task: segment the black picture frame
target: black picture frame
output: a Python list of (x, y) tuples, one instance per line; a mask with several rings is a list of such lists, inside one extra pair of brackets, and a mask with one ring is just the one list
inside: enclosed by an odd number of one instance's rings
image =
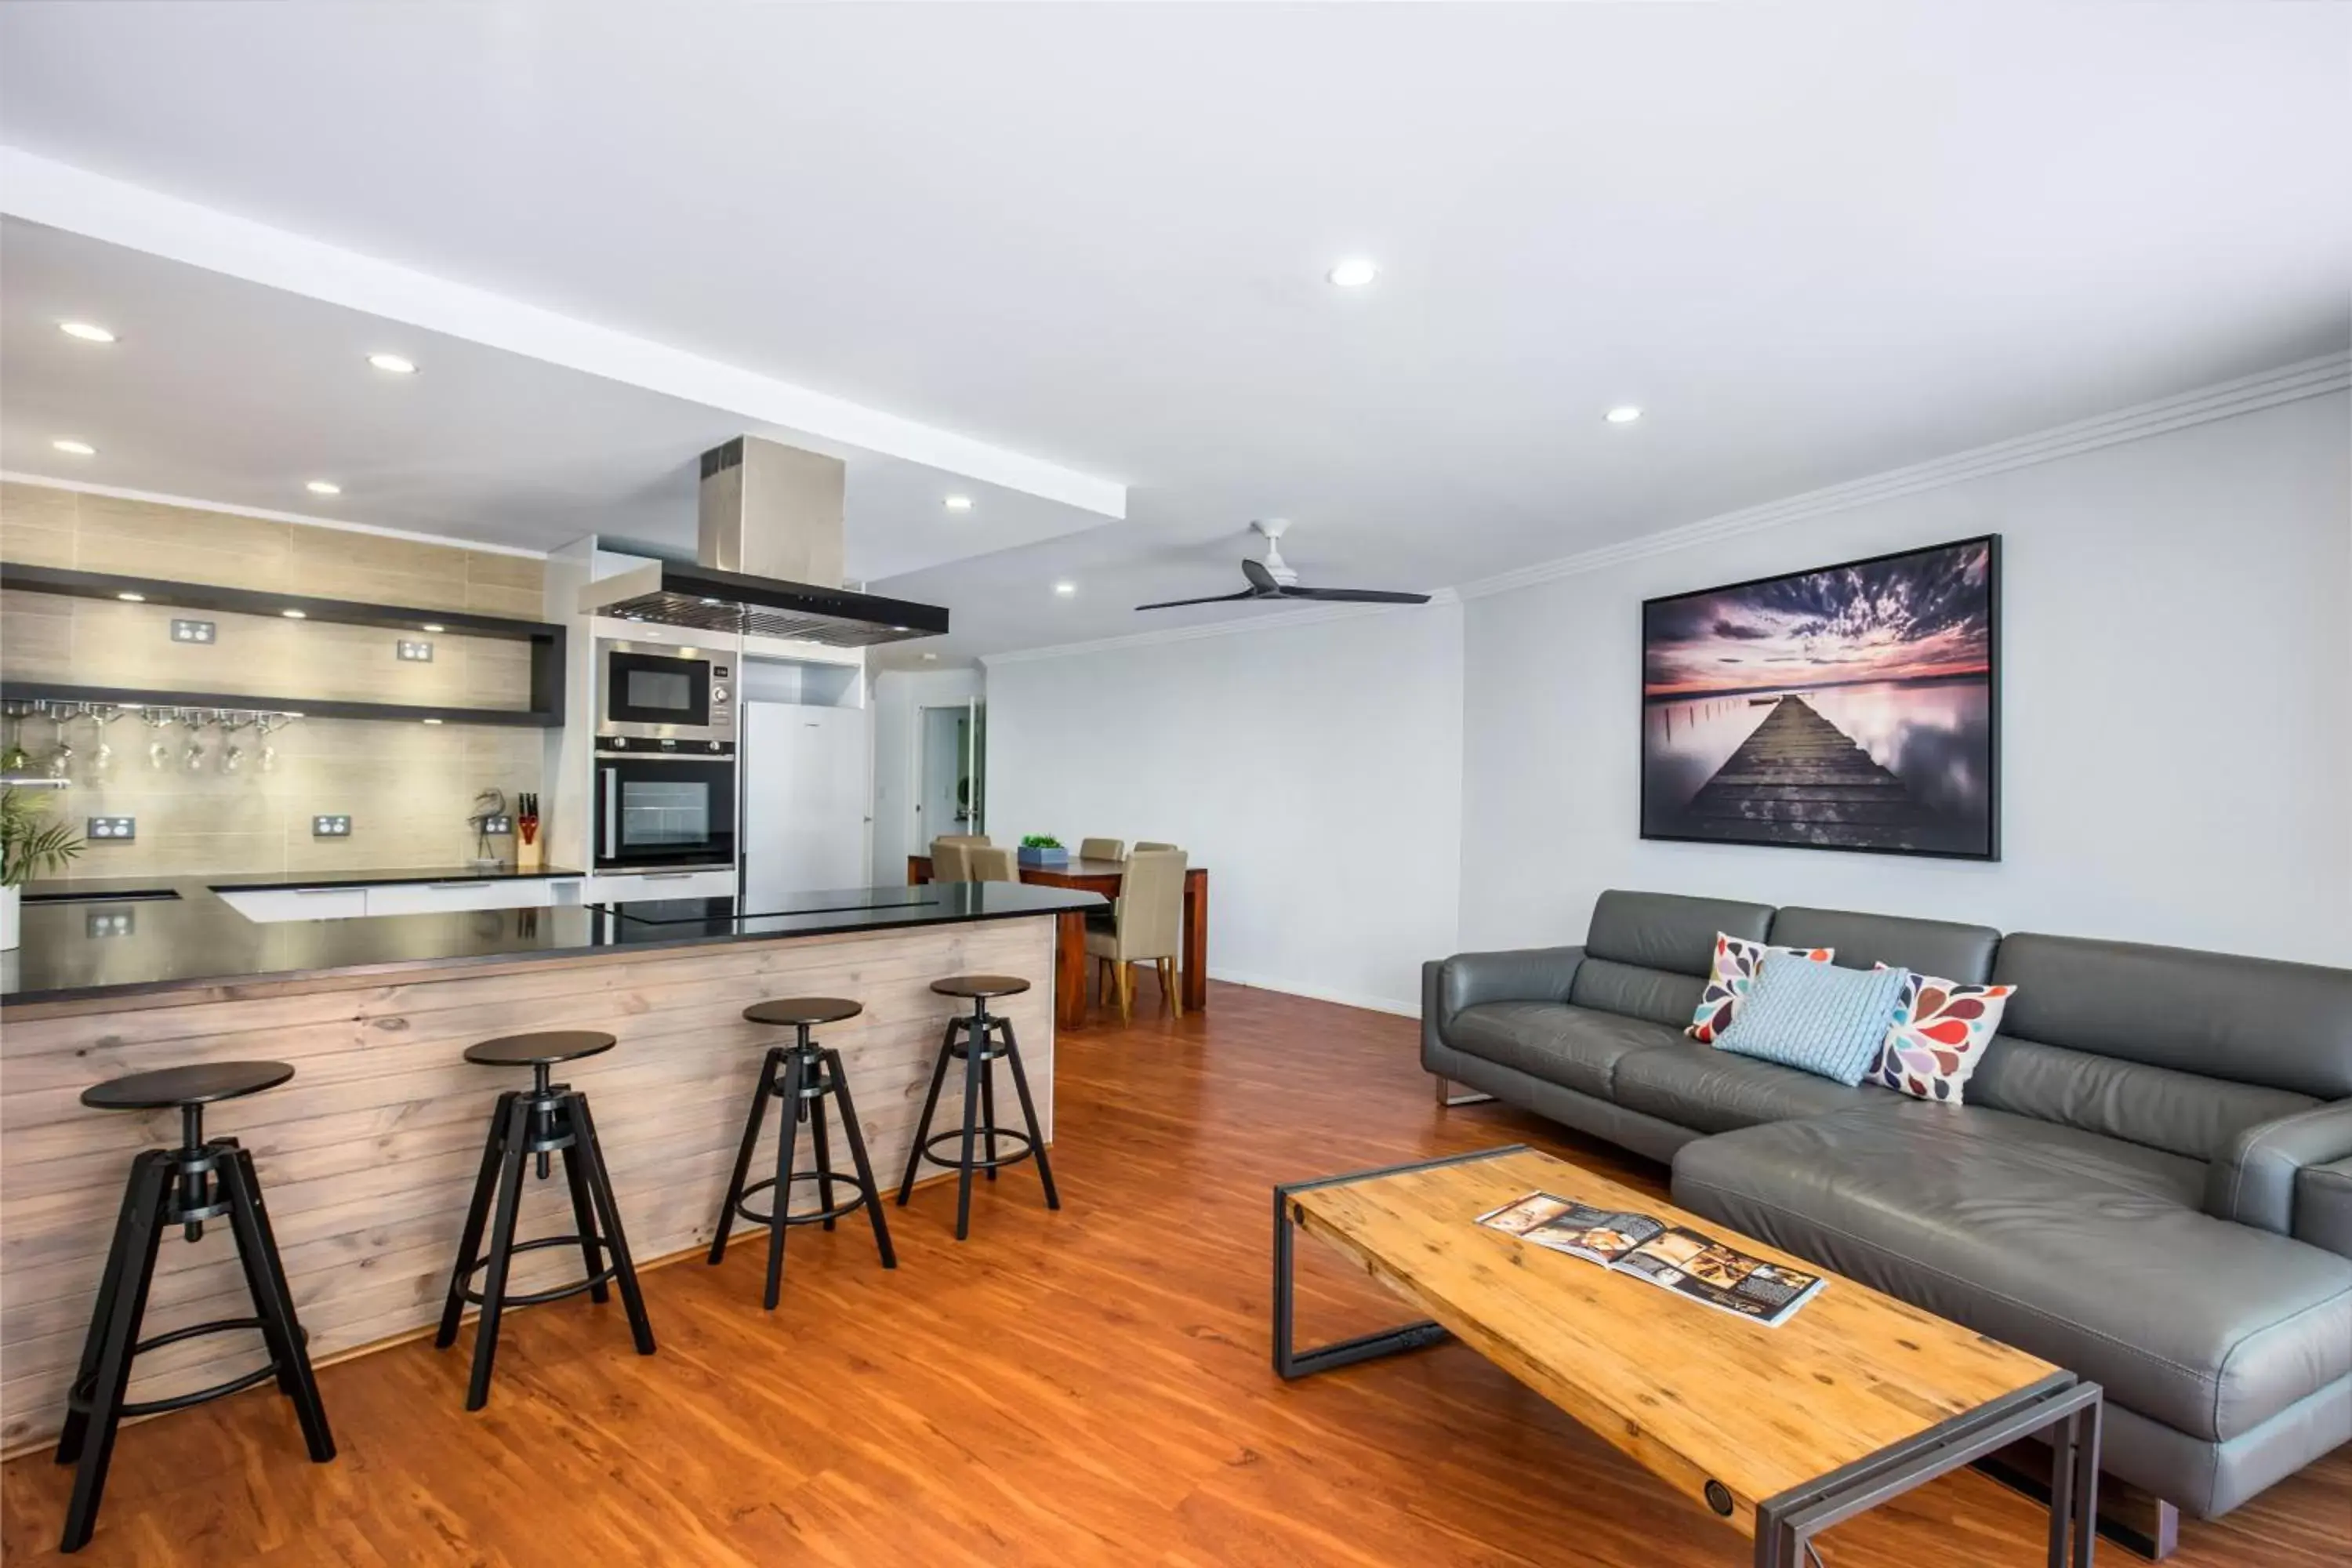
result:
[[(1641, 731), (1636, 755), (1640, 779), (1640, 837), (1644, 840), (1815, 849), (1990, 862), (2000, 860), (2000, 534), (1988, 533), (1644, 599), (1641, 617), (1641, 688), (1636, 705)], [(1680, 805), (1666, 807), (1654, 798), (1654, 774), (1666, 767), (1666, 758), (1654, 754), (1654, 719), (1676, 706), (1675, 696), (1653, 697), (1651, 673), (1662, 645), (1657, 627), (1673, 610), (1696, 601), (1774, 590), (1788, 584), (1916, 562), (1924, 573), (1936, 558), (1980, 549), (1984, 552), (1982, 613), (1985, 626), (1984, 713), (1980, 763), (1985, 795), (1980, 827), (1974, 809), (1945, 813), (1905, 792), (1905, 801), (1887, 803), (1887, 822), (1771, 820), (1724, 815), (1729, 806), (1718, 796), (1716, 814), (1702, 815), (1698, 799), (1717, 783), (1731, 757), (1711, 767), (1706, 784)], [(1973, 678), (1958, 675), (1870, 680), (1760, 683), (1750, 687), (1727, 687), (1705, 695), (1716, 707), (1736, 700), (1754, 705), (1838, 689), (1870, 686), (1966, 687)], [(1844, 736), (1869, 768), (1902, 788), (1900, 776), (1876, 763), (1858, 742)], [(1807, 706), (1802, 716), (1816, 744), (1823, 721)]]

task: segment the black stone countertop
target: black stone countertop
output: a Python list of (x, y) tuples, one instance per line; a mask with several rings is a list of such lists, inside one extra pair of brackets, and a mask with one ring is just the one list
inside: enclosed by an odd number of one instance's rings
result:
[[(737, 912), (732, 900), (698, 900), (269, 922), (253, 922), (214, 895), (215, 887), (366, 885), (337, 874), (303, 881), (232, 877), (99, 879), (31, 886), (22, 910), (22, 945), (0, 956), (0, 1004), (93, 999), (242, 982), (298, 980), (335, 973), (378, 973), (571, 955), (606, 948), (674, 948), (1023, 917), (1108, 906), (1099, 895), (1045, 886), (996, 882), (856, 889), (791, 896), (776, 909)], [(455, 881), (469, 878), (459, 872), (357, 873), (372, 881)]]

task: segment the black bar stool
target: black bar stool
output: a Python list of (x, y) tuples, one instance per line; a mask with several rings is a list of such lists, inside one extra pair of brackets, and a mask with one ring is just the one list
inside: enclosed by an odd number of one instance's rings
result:
[[(585, 1095), (550, 1080), (552, 1065), (601, 1054), (617, 1044), (614, 1036), (595, 1031), (549, 1031), (499, 1037), (475, 1045), (463, 1053), (467, 1062), (494, 1067), (531, 1067), (534, 1077), (530, 1091), (507, 1090), (498, 1100), (436, 1343), (441, 1349), (454, 1343), (465, 1303), (481, 1305), (467, 1408), (479, 1411), (487, 1402), (502, 1310), (507, 1307), (543, 1303), (587, 1291), (597, 1303), (608, 1300), (607, 1281), (617, 1283), (639, 1355), (656, 1351)], [(515, 1241), (525, 1154), (536, 1155), (538, 1179), (548, 1180), (552, 1152), (562, 1155), (578, 1234)], [(583, 1253), (586, 1276), (578, 1283), (521, 1295), (508, 1295), (506, 1286), (513, 1253), (576, 1244)], [(488, 1268), (481, 1290), (468, 1288), (473, 1273)], [(488, 1254), (480, 1253), (485, 1221), (491, 1225)]]
[[(59, 1550), (75, 1552), (89, 1541), (104, 1488), (121, 1419), (183, 1408), (240, 1391), (271, 1378), (293, 1403), (312, 1461), (329, 1462), (336, 1453), (250, 1155), (232, 1138), (206, 1140), (202, 1123), (204, 1105), (260, 1092), (291, 1079), (295, 1068), (282, 1062), (246, 1061), (204, 1064), (136, 1074), (97, 1085), (80, 1095), (82, 1104), (96, 1110), (144, 1110), (175, 1108), (182, 1111), (183, 1145), (146, 1150), (134, 1158), (56, 1454), (57, 1463), (79, 1463)], [(184, 1326), (142, 1341), (138, 1339), (164, 1227), (178, 1224), (190, 1242), (200, 1239), (205, 1220), (227, 1218), (257, 1315)], [(152, 1401), (125, 1402), (132, 1357), (163, 1346), (211, 1333), (258, 1329), (271, 1359), (257, 1370), (206, 1389)]]
[[(857, 1016), (863, 1010), (860, 1002), (818, 997), (768, 1000), (747, 1007), (741, 1016), (754, 1024), (793, 1027), (794, 1043), (767, 1050), (708, 1260), (713, 1266), (722, 1261), (734, 1219), (739, 1215), (769, 1226), (770, 1245), (763, 1305), (772, 1311), (780, 1300), (787, 1226), (819, 1222), (831, 1232), (838, 1220), (862, 1207), (868, 1212), (883, 1267), (895, 1269), (896, 1259), (839, 1052), (814, 1043), (810, 1028)], [(774, 1176), (745, 1185), (769, 1099), (784, 1100), (791, 1114), (781, 1114)], [(832, 1171), (824, 1110), (826, 1098), (835, 1099), (855, 1168), (855, 1181)], [(793, 1167), (798, 1121), (810, 1121), (816, 1162), (814, 1171), (794, 1173)], [(820, 1208), (805, 1215), (788, 1215), (789, 1195), (794, 1182), (815, 1182)], [(746, 1199), (763, 1190), (771, 1192), (770, 1210), (763, 1214), (747, 1207)], [(835, 1183), (855, 1186), (855, 1194), (843, 1203), (835, 1202)]]
[[(1018, 977), (974, 973), (933, 982), (932, 992), (974, 1002), (971, 1014), (949, 1019), (897, 1201), (902, 1207), (909, 1201), (919, 1165), (925, 1158), (960, 1172), (956, 1239), (967, 1238), (973, 1171), (982, 1169), (993, 1183), (999, 1167), (1034, 1156), (1048, 1209), (1059, 1210), (1059, 1200), (1011, 1021), (988, 1013), (988, 1000), (1028, 992), (1031, 983)], [(962, 1126), (960, 1131), (930, 1135), (932, 1118), (951, 1057), (965, 1060)], [(992, 1065), (1000, 1058), (1008, 1064), (1026, 1128), (1026, 1133), (996, 1125)], [(961, 1138), (960, 1155), (948, 1159), (932, 1152), (932, 1146)], [(1016, 1144), (1013, 1152), (999, 1157), (1000, 1139)], [(985, 1153), (976, 1157), (975, 1139), (981, 1141)]]

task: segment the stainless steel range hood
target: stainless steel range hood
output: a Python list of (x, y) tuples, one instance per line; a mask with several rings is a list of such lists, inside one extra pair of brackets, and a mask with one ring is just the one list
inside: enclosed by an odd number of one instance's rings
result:
[(580, 597), (582, 612), (704, 630), (799, 639), (837, 647), (864, 647), (941, 635), (950, 627), (947, 609), (838, 588), (843, 573), (845, 466), (839, 459), (746, 436), (701, 456), (698, 541), (694, 563), (658, 561), (590, 583)]

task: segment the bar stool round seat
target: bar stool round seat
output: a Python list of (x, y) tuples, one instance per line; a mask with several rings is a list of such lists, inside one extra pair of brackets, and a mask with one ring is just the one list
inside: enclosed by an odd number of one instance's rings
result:
[(505, 1067), (550, 1066), (598, 1055), (615, 1047), (616, 1037), (600, 1031), (572, 1030), (530, 1032), (498, 1037), (472, 1045), (463, 1053), (465, 1060), (477, 1065)]
[[(100, 1110), (179, 1110), (183, 1131), (178, 1147), (146, 1149), (134, 1158), (79, 1363), (67, 1394), (68, 1412), (54, 1455), (58, 1462), (77, 1467), (60, 1550), (74, 1552), (89, 1541), (101, 1501), (119, 1426), (123, 1419), (185, 1408), (272, 1381), (292, 1404), (311, 1460), (324, 1464), (336, 1457), (334, 1446), (251, 1156), (234, 1138), (207, 1138), (203, 1125), (205, 1106), (254, 1094), (291, 1080), (294, 1068), (275, 1060), (193, 1064), (134, 1074), (93, 1086), (81, 1095), (82, 1104)], [(254, 1315), (182, 1325), (142, 1340), (140, 1333), (164, 1231), (177, 1226), (191, 1243), (202, 1239), (206, 1221), (226, 1219)], [(140, 1402), (126, 1397), (135, 1356), (207, 1335), (259, 1331), (267, 1357), (259, 1366), (204, 1388)]]
[(197, 1064), (133, 1074), (92, 1086), (80, 1096), (81, 1104), (91, 1109), (142, 1110), (209, 1104), (260, 1092), (289, 1081), (296, 1074), (293, 1067), (283, 1062), (256, 1060)]
[(1031, 989), (1030, 981), (1013, 976), (982, 974), (964, 974), (934, 981), (929, 987), (936, 994), (967, 999), (982, 1000), (1018, 994)]
[(745, 1007), (741, 1016), (747, 1022), (775, 1026), (816, 1026), (843, 1021), (858, 1016), (864, 1011), (862, 1003), (849, 999), (827, 997), (800, 997), (766, 1000)]

